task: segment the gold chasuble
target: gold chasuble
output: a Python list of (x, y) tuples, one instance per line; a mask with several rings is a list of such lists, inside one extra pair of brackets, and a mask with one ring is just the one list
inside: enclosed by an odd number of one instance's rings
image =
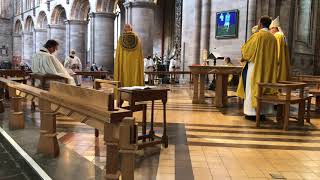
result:
[[(277, 42), (273, 34), (262, 28), (260, 31), (252, 35), (250, 39), (244, 44), (241, 50), (242, 52), (242, 59), (247, 62), (254, 63), (254, 67), (252, 73), (250, 78), (249, 76), (249, 83), (252, 94), (251, 99), (253, 109), (256, 108), (257, 104), (256, 96), (258, 95), (258, 83), (277, 83), (278, 62), (277, 51)], [(245, 98), (244, 82), (241, 74), (237, 91), (237, 96), (241, 98)], [(262, 93), (271, 93), (270, 90), (266, 90)]]
[(290, 74), (290, 62), (288, 45), (287, 45), (284, 34), (282, 32), (278, 32), (274, 34), (274, 35), (277, 41), (278, 47), (279, 68), (278, 73), (278, 81), (285, 81), (289, 80)]
[(117, 47), (116, 52), (116, 56), (114, 70), (114, 80), (121, 82), (123, 87), (140, 86), (144, 86), (144, 65), (142, 48), (141, 43), (138, 37), (135, 33), (131, 32), (125, 32), (120, 36)]

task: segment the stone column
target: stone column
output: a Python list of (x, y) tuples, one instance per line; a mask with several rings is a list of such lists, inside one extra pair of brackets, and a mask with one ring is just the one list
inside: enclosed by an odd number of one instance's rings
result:
[(90, 56), (91, 62), (95, 62), (98, 66), (102, 65), (104, 69), (105, 70), (109, 70), (113, 71), (114, 67), (114, 48), (115, 50), (114, 43), (114, 23), (115, 15), (114, 13), (98, 12), (96, 13), (90, 13), (90, 17), (91, 21), (90, 23), (91, 35), (91, 40), (90, 45), (91, 49), (90, 52)]
[(43, 46), (46, 43), (47, 39), (47, 29), (36, 29), (34, 30), (35, 34), (34, 32), (35, 48), (35, 52), (39, 52), (39, 51)]
[(200, 63), (200, 52), (201, 34), (201, 12), (202, 0), (195, 0), (195, 19), (194, 42), (194, 50), (193, 48), (194, 53), (193, 62), (196, 64)]
[[(211, 0), (202, 0), (202, 6), (201, 29), (201, 42), (200, 51), (201, 53), (204, 49), (209, 50), (210, 32), (211, 7)], [(202, 56), (202, 52), (201, 55)], [(202, 59), (202, 57), (200, 58)]]
[(143, 53), (144, 57), (149, 55), (153, 56), (153, 39), (154, 15), (155, 3), (152, 1), (137, 1), (133, 2), (127, 2), (123, 4), (126, 8), (126, 22), (132, 25), (133, 25), (133, 29), (138, 35), (142, 43)]
[(252, 34), (252, 27), (254, 27), (258, 23), (256, 18), (257, 14), (256, 12), (257, 10), (257, 6), (256, 2), (258, 1), (255, 0), (249, 0), (248, 3), (248, 9), (247, 30), (246, 38), (245, 40), (249, 39)]
[(77, 55), (80, 59), (82, 64), (83, 69), (84, 68), (86, 67), (86, 55), (87, 29), (88, 21), (72, 20), (67, 20), (65, 21), (66, 25), (66, 40), (67, 38), (66, 45), (66, 55), (68, 55), (72, 49), (76, 50), (76, 57)]
[(21, 57), (22, 55), (22, 36), (21, 34), (13, 33), (13, 56), (17, 57)]
[(48, 25), (48, 39), (52, 39), (56, 40), (59, 44), (59, 48), (57, 53), (56, 56), (60, 61), (61, 62), (63, 63), (66, 57), (66, 30), (65, 25)]
[(13, 58), (12, 62), (14, 66), (19, 64), (21, 62), (22, 58), (22, 46), (23, 48), (22, 38), (21, 34), (13, 33)]
[(33, 53), (33, 33), (31, 32), (24, 32), (23, 35), (23, 61), (27, 63), (29, 65), (31, 65)]

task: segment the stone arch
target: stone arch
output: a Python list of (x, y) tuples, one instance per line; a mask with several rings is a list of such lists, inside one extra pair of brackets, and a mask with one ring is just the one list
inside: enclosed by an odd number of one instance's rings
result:
[(34, 24), (33, 20), (31, 16), (28, 16), (26, 19), (24, 29), (25, 32), (29, 32), (30, 33), (31, 32), (32, 33), (34, 29)]
[(97, 12), (115, 12), (116, 8), (116, 7), (119, 2), (122, 3), (125, 1), (123, 0), (97, 0), (96, 9)]
[(40, 11), (39, 15), (38, 15), (36, 27), (34, 33), (35, 47), (35, 51), (38, 52), (43, 46), (47, 40), (47, 35), (48, 19), (46, 14), (45, 11)]
[(51, 15), (51, 23), (52, 24), (48, 25), (48, 39), (52, 39), (56, 40), (59, 44), (59, 48), (57, 52), (57, 56), (56, 57), (62, 62), (63, 62), (66, 56), (66, 26), (67, 16), (65, 8), (61, 5), (58, 5), (54, 7), (54, 8)]
[(83, 21), (88, 20), (88, 14), (90, 10), (90, 4), (89, 0), (75, 0), (73, 3), (70, 14), (70, 19), (73, 20), (79, 20)]
[(34, 43), (33, 45), (34, 39), (34, 22), (31, 16), (28, 16), (25, 21), (24, 29), (23, 34), (23, 61), (29, 65), (31, 65), (32, 57), (33, 53), (34, 55), (35, 50)]
[(21, 35), (21, 34), (23, 30), (22, 24), (19, 18), (15, 23), (14, 29), (14, 33)]
[(37, 28), (45, 29), (47, 27), (48, 23), (48, 21), (46, 13), (43, 11), (41, 11), (38, 16), (37, 23)]
[(61, 5), (57, 5), (53, 10), (51, 17), (51, 24), (59, 25), (63, 25), (66, 23), (63, 21), (67, 20), (66, 12), (65, 8)]

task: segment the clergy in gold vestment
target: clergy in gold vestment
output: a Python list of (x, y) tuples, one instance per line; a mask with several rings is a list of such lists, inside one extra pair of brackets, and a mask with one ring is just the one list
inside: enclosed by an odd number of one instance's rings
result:
[(242, 60), (248, 63), (245, 66), (240, 79), (237, 91), (237, 96), (244, 99), (244, 114), (248, 117), (253, 117), (257, 115), (255, 109), (257, 105), (256, 97), (258, 93), (258, 83), (277, 83), (277, 64), (278, 60), (277, 53), (277, 42), (274, 36), (270, 33), (268, 28), (271, 23), (271, 19), (268, 17), (262, 17), (260, 20), (259, 29), (260, 29), (257, 33), (253, 34), (249, 40), (244, 44), (241, 50), (242, 52)]
[(137, 35), (132, 31), (132, 27), (127, 24), (124, 27), (124, 32), (120, 37), (118, 43), (116, 51), (116, 56), (114, 70), (114, 79), (121, 82), (124, 87), (136, 86), (140, 86), (144, 85), (144, 66), (143, 55), (142, 51), (141, 42)]
[(278, 81), (285, 81), (289, 80), (290, 74), (290, 62), (288, 45), (286, 41), (286, 38), (284, 34), (281, 29), (280, 24), (279, 17), (278, 17), (274, 20), (273, 20), (270, 26), (270, 31), (275, 37), (277, 41), (278, 47), (278, 60), (279, 58), (278, 67)]

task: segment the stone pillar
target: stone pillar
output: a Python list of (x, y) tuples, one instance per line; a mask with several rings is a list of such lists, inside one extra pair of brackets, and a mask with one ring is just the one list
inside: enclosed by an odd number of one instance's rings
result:
[(29, 65), (31, 65), (33, 53), (33, 32), (24, 32), (23, 35), (23, 61), (27, 63)]
[(34, 32), (35, 48), (35, 52), (39, 52), (39, 51), (43, 46), (46, 43), (47, 39), (47, 30), (45, 29), (36, 29), (34, 30), (35, 34)]
[(22, 57), (22, 38), (21, 34), (13, 33), (13, 56), (18, 57)]
[(254, 27), (258, 23), (256, 18), (257, 12), (256, 14), (257, 8), (256, 0), (249, 0), (248, 3), (248, 9), (247, 30), (246, 38), (245, 40), (249, 39), (252, 34), (252, 27)]
[(72, 49), (76, 50), (76, 57), (77, 55), (80, 59), (82, 64), (83, 69), (84, 68), (86, 67), (86, 55), (87, 29), (88, 21), (72, 20), (67, 20), (65, 21), (66, 25), (66, 37), (67, 41), (66, 42), (66, 55), (68, 55)]
[(200, 63), (200, 52), (201, 34), (201, 12), (202, 0), (195, 0), (195, 19), (194, 42), (194, 47), (193, 51), (194, 51), (193, 63), (197, 64)]
[(13, 33), (13, 57), (12, 59), (13, 67), (19, 65), (22, 59), (22, 38), (21, 34)]
[[(201, 42), (200, 51), (201, 53), (204, 49), (209, 50), (210, 32), (211, 7), (211, 0), (202, 0), (202, 6), (201, 29)], [(201, 55), (202, 56), (202, 52)], [(202, 59), (202, 57), (200, 58)]]
[(114, 27), (115, 14), (113, 13), (99, 12), (95, 13), (90, 13), (90, 17), (91, 21), (90, 23), (91, 37), (90, 47), (91, 47), (90, 53), (90, 57), (91, 61), (95, 63), (99, 66), (103, 66), (104, 70), (109, 70), (113, 71), (114, 67)]
[(155, 5), (154, 1), (136, 1), (134, 2), (128, 2), (124, 3), (124, 5), (126, 9), (126, 22), (132, 25), (133, 25), (133, 29), (138, 35), (142, 43), (143, 53), (144, 57), (149, 55), (153, 56), (153, 41), (154, 13)]
[(65, 25), (48, 25), (48, 39), (52, 39), (56, 40), (59, 44), (59, 48), (57, 53), (56, 56), (59, 60), (59, 61), (63, 63), (66, 57), (66, 30)]

